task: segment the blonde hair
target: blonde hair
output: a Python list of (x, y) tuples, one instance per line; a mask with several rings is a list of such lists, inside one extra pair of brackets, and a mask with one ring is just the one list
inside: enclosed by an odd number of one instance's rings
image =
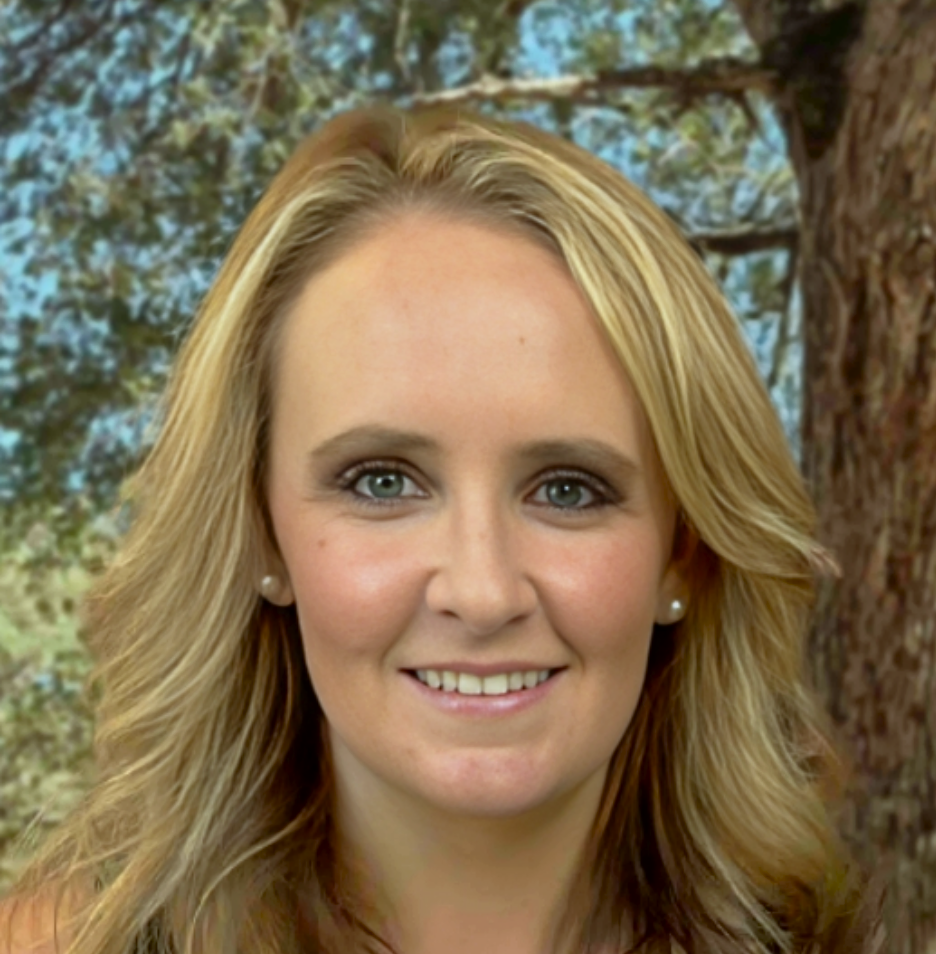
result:
[[(629, 921), (643, 950), (727, 951), (836, 954), (863, 949), (875, 915), (866, 899), (866, 880), (836, 834), (834, 810), (849, 776), (828, 720), (806, 680), (803, 649), (817, 572), (835, 565), (814, 541), (814, 512), (775, 411), (736, 321), (703, 264), (667, 216), (619, 173), (584, 150), (524, 123), (496, 121), (461, 109), (415, 111), (376, 106), (340, 115), (301, 144), (248, 217), (200, 310), (171, 374), (158, 440), (132, 484), (133, 521), (120, 552), (89, 601), (94, 686), (100, 691), (94, 749), (99, 779), (80, 807), (53, 836), (19, 881), (21, 894), (54, 882), (94, 884), (80, 918), (74, 954), (125, 954), (132, 949), (208, 954), (299, 952), (303, 942), (329, 954), (383, 950), (336, 848), (331, 810), (332, 782), (322, 716), (304, 666), (295, 612), (260, 601), (256, 589), (271, 536), (264, 498), (264, 464), (279, 325), (310, 276), (396, 217), (414, 212), (463, 217), (530, 237), (559, 254), (590, 303), (642, 403), (681, 515), (677, 546), (689, 561), (690, 609), (680, 624), (655, 634), (642, 699), (613, 760), (580, 875), (566, 911), (565, 932), (581, 951), (623, 950)], [(301, 888), (308, 915), (304, 940), (296, 931)]]

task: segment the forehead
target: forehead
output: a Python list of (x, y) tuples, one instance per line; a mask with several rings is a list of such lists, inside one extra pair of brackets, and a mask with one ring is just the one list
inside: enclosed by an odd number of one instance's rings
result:
[(467, 418), (492, 417), (542, 425), (544, 415), (554, 417), (557, 427), (632, 431), (635, 439), (645, 438), (643, 416), (626, 376), (602, 332), (586, 298), (559, 257), (526, 236), (478, 224), (416, 214), (388, 224), (310, 280), (287, 317), (280, 342), (276, 389), (287, 404), (300, 395), (313, 427), (366, 424), (376, 415), (423, 416), (432, 411), (439, 426), (465, 424)]

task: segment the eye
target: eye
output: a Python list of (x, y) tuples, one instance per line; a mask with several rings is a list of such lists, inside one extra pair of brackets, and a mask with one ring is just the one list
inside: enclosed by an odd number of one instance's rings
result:
[[(607, 482), (584, 472), (554, 472), (539, 483), (535, 497), (545, 492), (545, 500), (540, 499), (537, 503), (550, 511), (566, 515), (586, 514), (616, 504), (621, 498)], [(415, 481), (395, 463), (374, 461), (355, 465), (338, 478), (340, 490), (365, 507), (386, 508), (396, 506), (413, 496), (402, 494), (407, 481), (415, 486)]]
[[(412, 479), (397, 467), (387, 465), (365, 464), (352, 468), (342, 480), (341, 487), (364, 504), (370, 506), (393, 506), (396, 501), (404, 499), (399, 492), (403, 489), (405, 482), (415, 483)], [(362, 493), (355, 488), (362, 483), (374, 496)]]
[(601, 488), (595, 479), (581, 475), (564, 474), (551, 477), (540, 484), (540, 489), (545, 491), (546, 501), (545, 505), (549, 510), (572, 513), (599, 509), (612, 503), (610, 494)]

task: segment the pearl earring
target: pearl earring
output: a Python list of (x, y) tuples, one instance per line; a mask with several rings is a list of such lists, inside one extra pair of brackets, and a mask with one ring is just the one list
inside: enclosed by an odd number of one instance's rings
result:
[(672, 616), (676, 619), (680, 618), (683, 612), (684, 607), (682, 601), (678, 599), (673, 599), (670, 607)]
[(279, 582), (276, 576), (267, 575), (262, 578), (260, 585), (260, 589), (261, 593), (265, 598), (270, 599), (273, 594), (279, 587)]

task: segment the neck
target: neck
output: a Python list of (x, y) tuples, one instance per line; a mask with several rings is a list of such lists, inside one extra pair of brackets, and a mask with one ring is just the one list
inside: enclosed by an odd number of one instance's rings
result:
[(381, 933), (403, 954), (427, 954), (444, 950), (450, 954), (544, 954), (557, 948), (555, 938), (600, 800), (604, 777), (603, 771), (562, 797), (519, 816), (493, 818), (452, 816), (395, 791), (376, 789), (365, 794), (337, 789), (338, 833), (343, 853), (360, 877), (363, 894), (379, 913)]

